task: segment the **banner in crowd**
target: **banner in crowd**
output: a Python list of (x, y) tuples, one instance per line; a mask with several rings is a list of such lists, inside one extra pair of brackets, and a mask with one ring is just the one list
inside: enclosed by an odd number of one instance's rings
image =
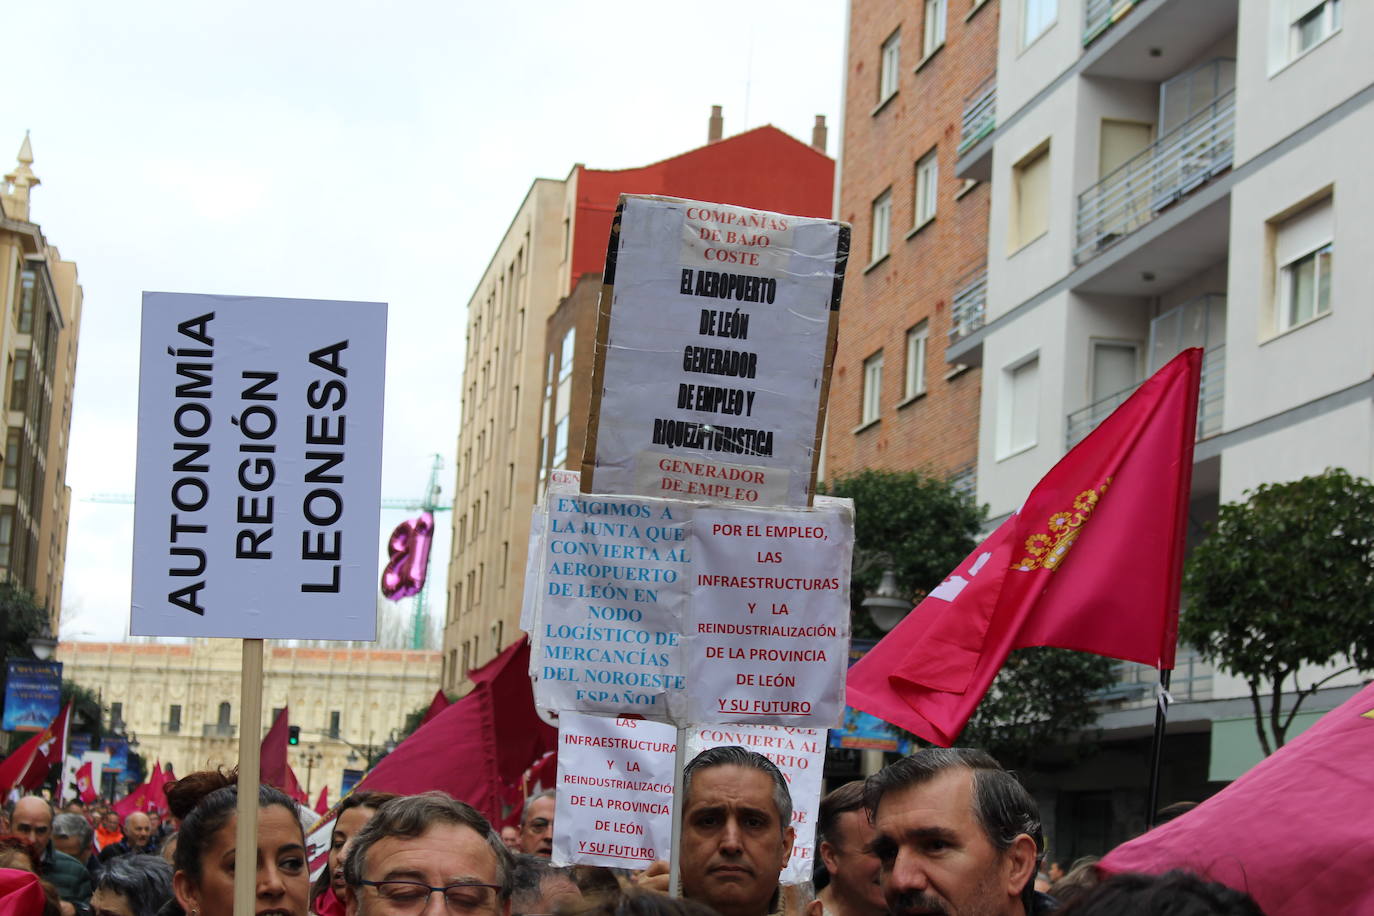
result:
[(386, 304), (147, 292), (143, 299), (131, 632), (135, 635), (199, 637), (374, 639), (376, 542), (379, 527)]
[(0, 730), (18, 732), (39, 732), (58, 715), (61, 707), (60, 690), (62, 662), (11, 658), (7, 660), (3, 718), (0, 722)]
[(673, 198), (622, 195), (613, 225), (604, 276), (593, 371), (593, 398), (582, 467), (587, 492), (698, 499), (736, 504), (810, 506), (836, 336), (838, 308), (849, 241), (849, 227), (839, 222)]

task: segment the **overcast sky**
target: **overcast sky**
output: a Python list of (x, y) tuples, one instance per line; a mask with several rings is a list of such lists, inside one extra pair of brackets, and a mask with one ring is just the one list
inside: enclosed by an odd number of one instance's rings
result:
[[(67, 483), (73, 488), (62, 637), (116, 640), (128, 629), (133, 506), (85, 501), (95, 494), (134, 492), (139, 309), (142, 290), (388, 301), (390, 305), (383, 495), (420, 497), (435, 452), (445, 458), (444, 495), (451, 496), (452, 459), (458, 426), (465, 303), (533, 178), (564, 178), (574, 163), (613, 170), (647, 164), (703, 144), (711, 104), (724, 105), (726, 135), (770, 122), (806, 142), (816, 113), (831, 122), (831, 155), (839, 140), (844, 0), (696, 0), (692, 2), (362, 2), (84, 3), (44, 0), (10, 4), (5, 13), (5, 67), (11, 89), (0, 112), (0, 164), (6, 172), (28, 128), (39, 178), (31, 215), (66, 258), (77, 261), (85, 294)], [(449, 522), (444, 515), (434, 556), (434, 614), (442, 616)], [(405, 515), (391, 510), (381, 517), (386, 533)]]

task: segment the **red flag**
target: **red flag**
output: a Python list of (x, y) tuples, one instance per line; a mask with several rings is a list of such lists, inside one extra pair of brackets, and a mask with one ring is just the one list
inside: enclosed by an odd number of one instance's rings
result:
[(449, 700), (441, 688), (436, 693), (429, 707), (420, 721), (419, 725), (424, 725), (430, 721), (450, 705)]
[[(288, 789), (288, 774), (290, 770), (287, 759), (289, 731), (289, 707), (284, 707), (279, 711), (267, 733), (262, 740), (260, 748), (260, 778), (262, 783), (270, 785), (292, 794)], [(289, 779), (290, 785), (296, 785), (294, 775), (290, 774)]]
[(94, 786), (93, 765), (91, 761), (87, 761), (76, 772), (75, 779), (79, 797), (82, 802), (89, 804), (93, 802), (99, 797)]
[(172, 780), (158, 759), (149, 780), (149, 790), (147, 796), (150, 810), (155, 810), (164, 816), (170, 813), (165, 795), (164, 786)]
[(557, 730), (540, 719), (535, 708), (529, 671), (531, 650), (528, 637), (523, 636), (490, 662), (469, 674), (469, 679), (476, 684), (489, 684), (496, 717), (498, 773), (505, 784), (519, 786), (526, 769), (546, 753), (557, 749)]
[(1187, 869), (1251, 894), (1267, 914), (1374, 913), (1373, 827), (1363, 813), (1374, 790), (1374, 684), (1370, 684), (1200, 806), (1114, 849), (1098, 865), (1106, 871), (1160, 873), (1176, 868)]
[(41, 786), (52, 765), (63, 760), (67, 744), (69, 715), (73, 704), (68, 703), (47, 727), (34, 735), (0, 763), (0, 797), (6, 797), (15, 786), (31, 792)]
[(1166, 668), (1173, 668), (1184, 535), (1190, 490), (1201, 350), (1193, 347), (1167, 364), (1067, 455), (1034, 488), (1023, 505), (980, 545), (885, 638), (848, 671), (848, 703), (945, 747), (954, 743), (1012, 649), (1033, 646), (1058, 646)]
[(329, 809), (328, 800), (328, 787), (324, 786), (321, 790), (317, 801), (314, 808), (315, 813), (321, 816), (327, 814)]
[(145, 782), (140, 784), (130, 792), (122, 799), (113, 803), (111, 807), (119, 816), (121, 822), (131, 814), (137, 812), (146, 812), (149, 808), (149, 784)]

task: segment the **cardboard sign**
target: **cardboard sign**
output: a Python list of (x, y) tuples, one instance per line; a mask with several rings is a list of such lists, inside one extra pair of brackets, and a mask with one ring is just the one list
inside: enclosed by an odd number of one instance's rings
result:
[(672, 726), (643, 719), (607, 718), (564, 712), (559, 721), (558, 777), (552, 857), (555, 867), (577, 864), (641, 869), (657, 859), (668, 859), (672, 831), (674, 770), (678, 730)]
[(680, 199), (622, 195), (608, 251), (593, 373), (593, 399), (581, 480), (587, 492), (635, 494), (753, 505), (810, 506), (837, 325), (837, 314), (848, 247), (847, 224)]
[(198, 637), (374, 639), (375, 633), (386, 318), (386, 304), (157, 293), (144, 293), (143, 307), (131, 634)]
[(706, 749), (718, 746), (740, 746), (760, 753), (776, 765), (787, 781), (793, 807), (792, 824), (795, 831), (793, 850), (782, 872), (781, 884), (803, 884), (812, 880), (816, 822), (821, 794), (821, 785), (825, 753), (825, 732), (820, 729), (759, 725), (735, 725), (731, 726), (692, 726), (688, 733), (688, 761)]
[(852, 511), (847, 504), (821, 498), (812, 512), (702, 509), (695, 514), (691, 540), (693, 596), (686, 671), (691, 685), (688, 716), (692, 722), (726, 723), (771, 722), (789, 725), (831, 727), (841, 724), (849, 629), (849, 576), (853, 534)]

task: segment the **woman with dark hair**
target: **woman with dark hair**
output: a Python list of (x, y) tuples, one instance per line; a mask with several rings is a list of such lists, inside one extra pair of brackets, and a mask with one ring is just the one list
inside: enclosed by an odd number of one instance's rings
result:
[(343, 900), (346, 883), (343, 876), (343, 851), (347, 842), (358, 833), (382, 804), (398, 796), (390, 793), (362, 791), (350, 793), (339, 805), (332, 832), (327, 865), (311, 887), (311, 911), (319, 916), (343, 916), (345, 909)]
[(1169, 914), (1173, 916), (1265, 916), (1260, 907), (1248, 894), (1184, 871), (1175, 870), (1161, 875), (1125, 873), (1111, 876), (1058, 911), (1065, 916), (1151, 916), (1155, 914)]
[(146, 854), (137, 854), (112, 859), (104, 865), (99, 875), (90, 903), (93, 916), (156, 916), (158, 910), (172, 898), (172, 867), (159, 856)]
[[(195, 773), (167, 785), (165, 791), (170, 809), (181, 822), (174, 859), (173, 889), (176, 903), (187, 916), (232, 916), (236, 852), (237, 772), (210, 771)], [(258, 824), (255, 895), (257, 916), (305, 916), (309, 885), (304, 834), (295, 802), (279, 790), (266, 785), (258, 787)]]

